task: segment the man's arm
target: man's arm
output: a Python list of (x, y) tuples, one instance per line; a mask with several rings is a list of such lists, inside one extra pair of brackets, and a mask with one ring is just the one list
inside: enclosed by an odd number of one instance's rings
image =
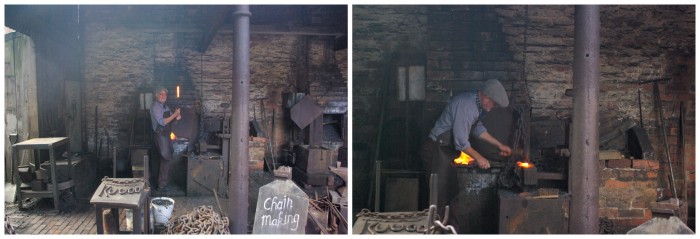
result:
[(165, 125), (169, 124), (171, 122), (176, 119), (176, 118), (180, 116), (180, 109), (177, 109), (175, 112), (168, 117), (163, 119), (165, 120), (164, 121)]
[(476, 160), (478, 166), (483, 169), (487, 169), (490, 168), (490, 164), (488, 160), (471, 147), (467, 147), (464, 151), (464, 152)]
[(485, 131), (479, 135), (479, 138), (482, 139), (499, 148), (500, 152), (499, 155), (508, 157), (507, 156), (511, 155), (512, 151), (510, 147), (501, 143), (486, 131)]

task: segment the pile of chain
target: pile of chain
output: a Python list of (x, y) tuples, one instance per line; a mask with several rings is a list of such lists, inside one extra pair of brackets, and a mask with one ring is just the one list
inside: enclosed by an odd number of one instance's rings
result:
[(5, 218), (5, 234), (9, 234), (12, 235), (16, 234), (16, 233), (13, 226), (11, 225), (9, 216), (6, 215)]
[(608, 218), (606, 217), (602, 217), (604, 218), (600, 218), (599, 225), (599, 234), (616, 234), (616, 232), (614, 226), (614, 222)]
[(201, 206), (196, 208), (191, 212), (168, 222), (162, 232), (164, 234), (230, 234), (229, 227), (229, 221), (227, 217), (223, 217), (213, 210), (211, 206)]

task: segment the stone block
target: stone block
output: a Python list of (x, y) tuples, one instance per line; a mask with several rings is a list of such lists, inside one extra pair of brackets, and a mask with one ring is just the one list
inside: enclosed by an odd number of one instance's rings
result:
[(611, 189), (621, 188), (625, 188), (626, 189), (631, 187), (631, 183), (627, 182), (620, 181), (616, 179), (608, 179), (610, 180), (606, 180), (604, 184), (604, 188)]
[(632, 160), (632, 167), (636, 169), (659, 170), (659, 161), (655, 160), (651, 160), (635, 159), (636, 160)]
[(264, 168), (264, 161), (260, 160), (255, 160), (257, 161), (249, 161), (249, 170), (263, 170)]
[(607, 167), (612, 168), (630, 168), (632, 164), (631, 163), (629, 159), (618, 159), (614, 160), (608, 160)]
[(619, 210), (618, 208), (608, 207), (601, 207), (599, 210), (599, 217), (616, 218), (620, 217), (619, 216)]
[(644, 209), (631, 208), (629, 209), (619, 209), (619, 217), (622, 218), (644, 218), (645, 212), (644, 214)]
[(658, 172), (656, 171), (646, 171), (647, 177), (650, 180), (656, 180), (658, 177)]
[[(618, 170), (611, 169), (609, 168), (605, 168), (600, 172), (600, 176), (602, 180), (617, 178), (618, 176), (617, 174)], [(603, 162), (602, 160), (601, 162)]]
[(621, 181), (635, 181), (635, 171), (637, 171), (630, 168), (626, 168), (628, 169), (618, 169), (618, 175), (617, 179)]

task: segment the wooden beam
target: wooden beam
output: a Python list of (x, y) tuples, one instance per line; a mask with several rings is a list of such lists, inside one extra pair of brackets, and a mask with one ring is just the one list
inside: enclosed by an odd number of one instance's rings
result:
[[(250, 34), (286, 35), (299, 35), (322, 36), (341, 36), (347, 34), (346, 29), (348, 27), (340, 26), (290, 26), (268, 25), (250, 25)], [(191, 24), (187, 25), (183, 24), (177, 26), (172, 24), (162, 24), (142, 23), (140, 24), (115, 24), (107, 27), (107, 29), (118, 30), (126, 30), (139, 32), (158, 33), (203, 33), (209, 31), (209, 29)], [(221, 25), (216, 32), (223, 33), (233, 33), (232, 26), (226, 22)]]
[(211, 22), (207, 24), (209, 27), (205, 33), (203, 34), (202, 39), (199, 44), (198, 51), (202, 53), (206, 52), (211, 42), (215, 36), (219, 29), (224, 23), (231, 12), (234, 6), (227, 5), (222, 7), (218, 6), (215, 6), (213, 17), (211, 18)]

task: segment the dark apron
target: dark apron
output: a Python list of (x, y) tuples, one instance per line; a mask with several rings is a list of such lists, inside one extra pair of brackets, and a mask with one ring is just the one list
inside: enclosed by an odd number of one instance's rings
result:
[[(167, 186), (169, 169), (169, 164), (173, 157), (173, 147), (172, 142), (170, 139), (170, 133), (172, 132), (170, 124), (165, 125), (167, 126), (162, 126), (158, 125), (154, 134), (154, 140), (158, 151), (161, 157), (158, 168), (159, 168), (158, 175), (158, 187), (163, 187)], [(166, 118), (170, 116), (170, 111), (165, 111), (163, 117)]]
[(456, 168), (452, 165), (452, 161), (459, 156), (460, 152), (455, 149), (452, 137), (452, 132), (449, 130), (444, 133), (440, 134), (435, 141), (429, 138), (426, 141), (423, 151), (423, 163), (426, 171), (431, 173), (426, 175), (429, 181), (429, 175), (434, 173), (438, 174), (437, 205), (438, 213), (444, 218), (444, 207), (449, 204), (452, 199), (459, 194), (459, 190), (457, 180), (457, 173)]

